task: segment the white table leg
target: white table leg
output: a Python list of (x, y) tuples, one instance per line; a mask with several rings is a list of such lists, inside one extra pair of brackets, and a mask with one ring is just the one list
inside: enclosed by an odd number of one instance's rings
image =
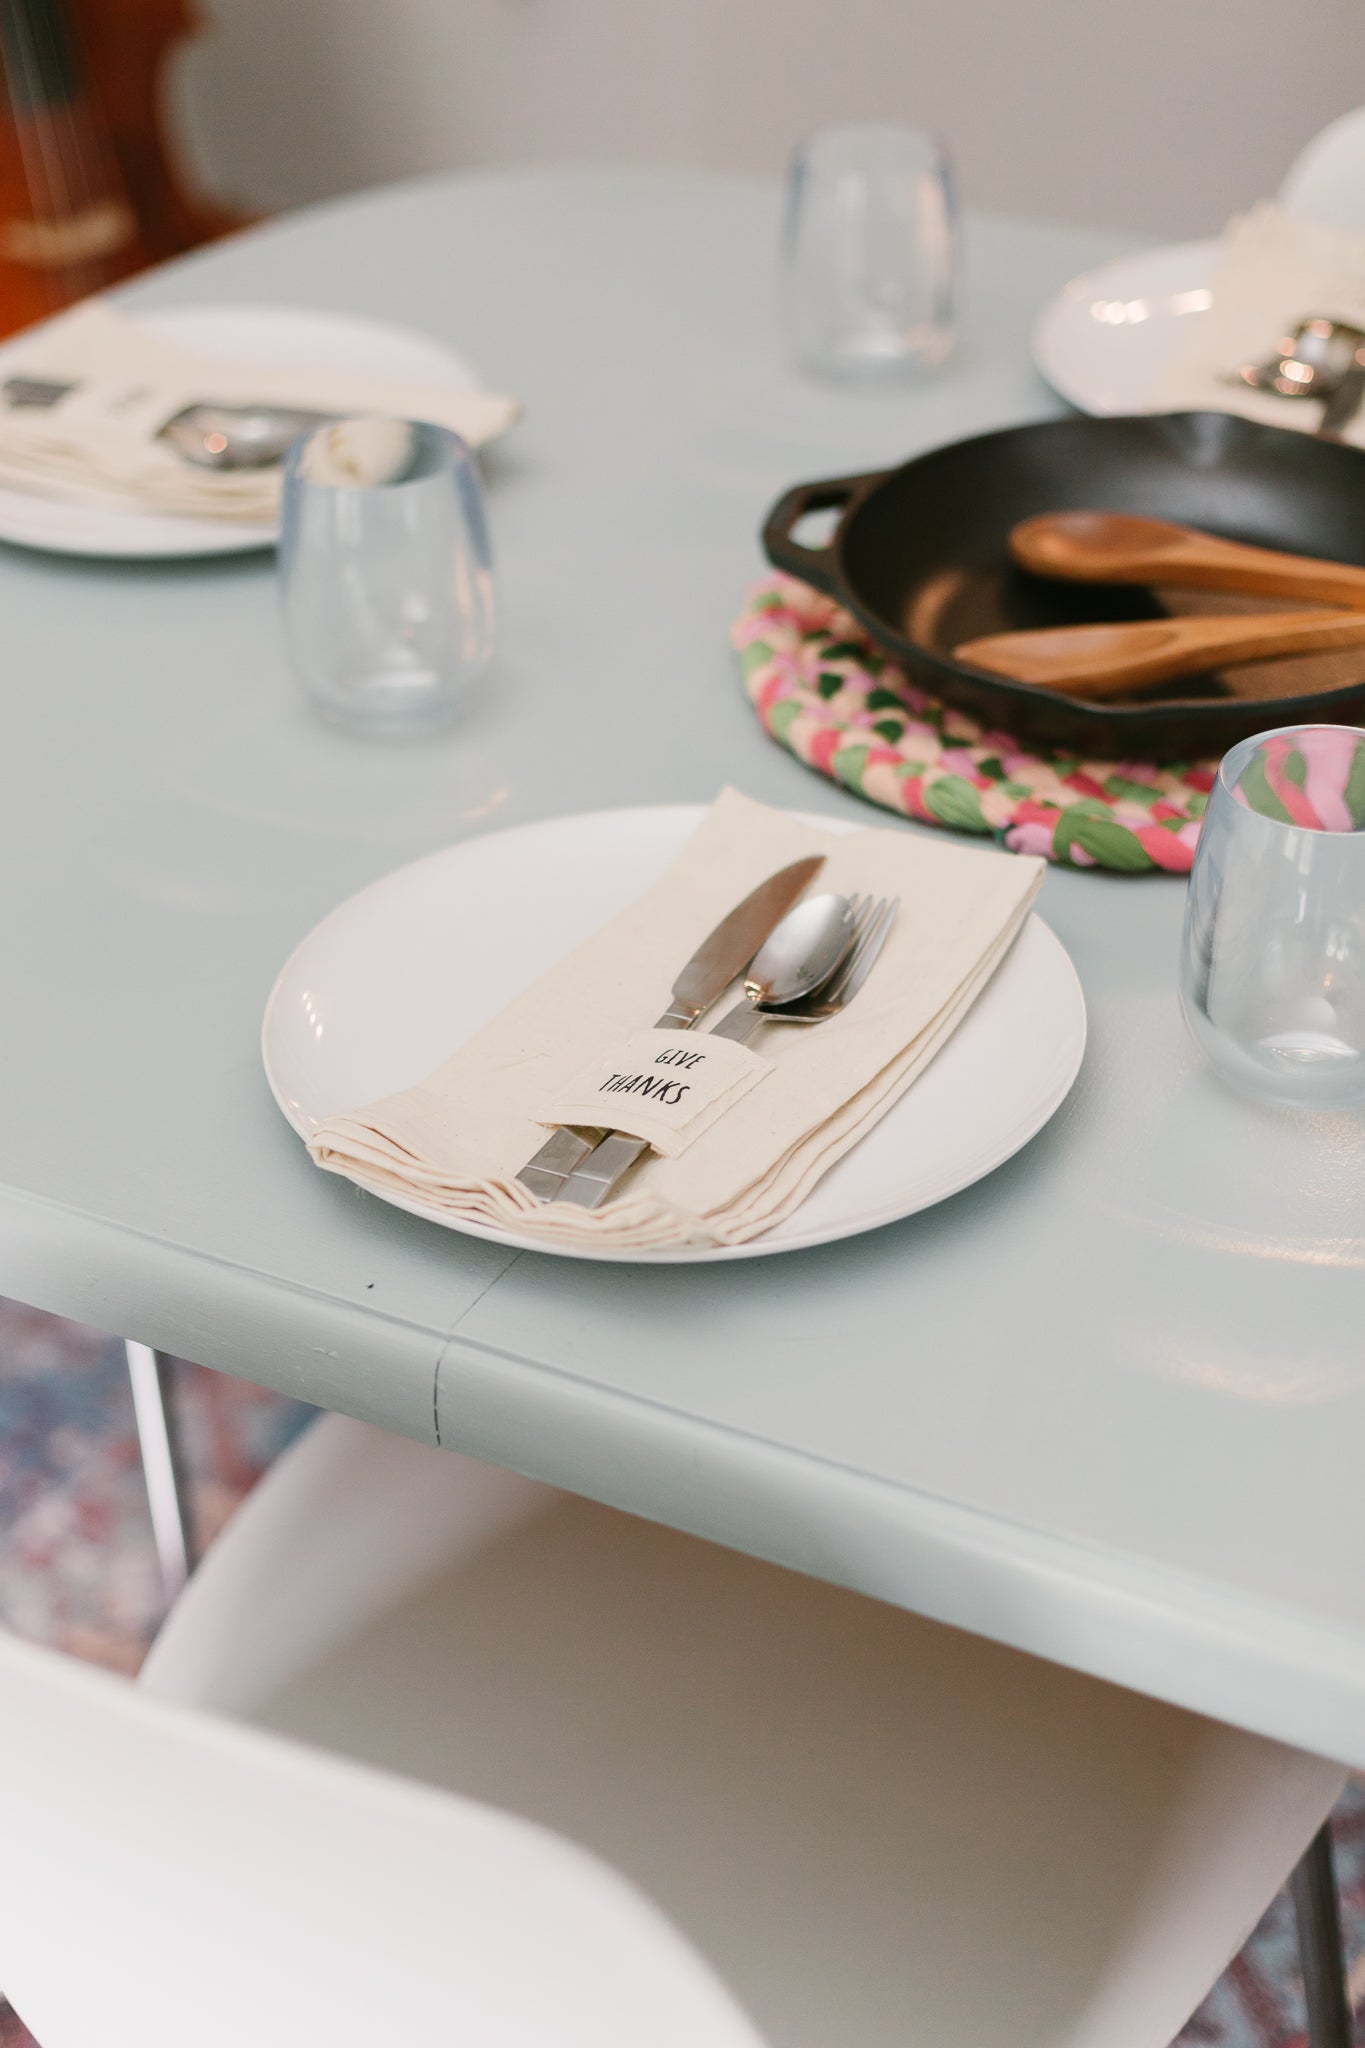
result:
[(145, 1345), (124, 1341), (152, 1524), (166, 1605), (170, 1606), (187, 1580), (193, 1561), (183, 1468), (170, 1382), (172, 1360)]

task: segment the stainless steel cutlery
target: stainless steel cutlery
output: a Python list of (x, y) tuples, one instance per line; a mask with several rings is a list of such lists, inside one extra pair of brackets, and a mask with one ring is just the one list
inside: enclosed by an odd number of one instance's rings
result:
[[(671, 1005), (657, 1021), (657, 1029), (689, 1029), (755, 959), (759, 951), (825, 863), (823, 854), (799, 860), (774, 874), (737, 905), (705, 939), (673, 981)], [(604, 1130), (564, 1126), (554, 1131), (516, 1176), (534, 1195), (552, 1199), (577, 1167), (606, 1134)]]
[(201, 401), (180, 410), (161, 426), (158, 437), (167, 441), (183, 459), (199, 467), (222, 471), (262, 469), (279, 464), (296, 438), (336, 417), (336, 414), (279, 405), (219, 405)]
[[(754, 960), (745, 996), (709, 1034), (747, 1043), (767, 1023), (814, 1024), (838, 1015), (860, 992), (885, 944), (899, 906), (899, 899), (822, 897), (795, 907)], [(610, 1133), (582, 1161), (551, 1198), (595, 1211), (615, 1193), (626, 1173), (649, 1147), (643, 1140), (621, 1133)]]
[(869, 906), (860, 916), (854, 942), (829, 980), (797, 1000), (780, 1007), (765, 1003), (757, 1004), (759, 1021), (792, 1024), (812, 1024), (825, 1021), (850, 1004), (863, 987), (886, 942), (900, 904), (900, 898), (890, 898)]
[[(184, 460), (203, 468), (223, 471), (266, 468), (278, 464), (297, 437), (337, 416), (332, 413), (268, 403), (223, 405), (201, 400), (181, 408), (156, 431)], [(80, 387), (72, 382), (16, 375), (0, 382), (0, 404), (11, 410), (50, 410)]]

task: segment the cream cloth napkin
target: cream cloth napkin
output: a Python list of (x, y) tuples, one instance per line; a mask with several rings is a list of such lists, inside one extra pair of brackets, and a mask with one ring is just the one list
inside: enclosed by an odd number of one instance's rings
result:
[[(758, 1236), (795, 1210), (826, 1171), (903, 1095), (960, 1021), (1010, 946), (1042, 881), (1041, 860), (974, 849), (902, 830), (866, 829), (835, 836), (727, 789), (668, 872), (631, 906), (519, 996), (426, 1080), (384, 1100), (326, 1120), (309, 1142), (316, 1163), (380, 1194), (420, 1198), (450, 1216), (568, 1241), (644, 1249), (691, 1242), (739, 1243)], [(647, 1156), (631, 1172), (618, 1196), (595, 1212), (537, 1201), (514, 1177), (543, 1141), (549, 1105), (589, 1064), (664, 1012), (677, 971), (724, 914), (771, 873), (817, 850), (828, 857), (810, 892), (899, 894), (902, 906), (885, 949), (858, 998), (837, 1017), (815, 1026), (766, 1025), (753, 1044), (771, 1068), (676, 1157)], [(689, 1041), (699, 1046), (738, 988), (710, 1011)]]
[[(281, 468), (235, 472), (202, 470), (156, 436), (169, 417), (196, 401), (223, 404), (275, 403), (326, 412), (412, 418), (450, 427), (476, 446), (510, 426), (519, 409), (513, 400), (492, 393), (369, 378), (343, 373), (218, 363), (170, 344), (95, 298), (18, 341), (0, 367), (0, 485), (91, 502), (166, 514), (268, 523), (278, 512)], [(40, 402), (52, 387), (70, 386), (51, 403)]]
[[(1225, 234), (1211, 286), (1213, 305), (1191, 323), (1188, 341), (1156, 380), (1152, 398), (1162, 409), (1231, 411), (1265, 423), (1312, 433), (1320, 421), (1321, 405), (1253, 390), (1235, 378), (1239, 364), (1270, 359), (1278, 342), (1302, 320), (1320, 316), (1337, 319), (1365, 329), (1365, 236), (1298, 221), (1268, 202), (1233, 220)], [(1364, 410), (1348, 430), (1350, 440), (1365, 446)]]

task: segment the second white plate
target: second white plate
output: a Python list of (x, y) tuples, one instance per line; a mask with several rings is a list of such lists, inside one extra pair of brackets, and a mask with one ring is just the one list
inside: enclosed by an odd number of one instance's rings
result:
[[(667, 869), (705, 813), (689, 806), (579, 814), (491, 834), (441, 850), (376, 882), (332, 911), (299, 945), (281, 973), (266, 1008), (261, 1044), (268, 1081), (285, 1116), (305, 1139), (326, 1117), (409, 1086), (430, 1072), (540, 974), (614, 916)], [(554, 1246), (526, 1234), (460, 1223), (414, 1199), (395, 1202), (412, 1213), (491, 1241), (559, 1255), (633, 1263), (699, 1263), (754, 1257), (827, 1243), (890, 1222), (936, 1203), (989, 1173), (1031, 1139), (1063, 1101), (1081, 1064), (1086, 1031), (1084, 998), (1070, 958), (1050, 929), (1035, 914), (980, 999), (926, 1072), (872, 1131), (826, 1175), (799, 1210), (759, 1239), (734, 1247), (683, 1246), (650, 1252)], [(853, 829), (826, 817), (800, 816), (825, 831)]]
[(1053, 388), (1079, 410), (1096, 415), (1139, 414), (1163, 409), (1154, 394), (1157, 377), (1189, 334), (1190, 325), (1213, 306), (1211, 287), (1219, 244), (1209, 240), (1166, 246), (1125, 257), (1071, 280), (1043, 311), (1034, 329), (1033, 352), (1036, 364)]
[[(294, 368), (316, 368), (477, 390), (481, 380), (455, 352), (428, 337), (385, 322), (314, 310), (255, 305), (224, 305), (136, 311), (136, 319), (154, 333), (193, 351), (230, 362)], [(11, 490), (0, 490), (0, 541), (66, 553), (113, 558), (170, 558), (229, 554), (273, 546), (277, 533), (267, 525), (161, 515), (94, 505)], [(0, 350), (0, 362), (26, 340), (23, 335)]]

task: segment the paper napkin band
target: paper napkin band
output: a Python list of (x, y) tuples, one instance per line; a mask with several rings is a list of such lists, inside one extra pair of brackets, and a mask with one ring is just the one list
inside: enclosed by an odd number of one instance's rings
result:
[(736, 1041), (680, 1030), (647, 1030), (633, 1034), (608, 1054), (595, 1057), (573, 1077), (539, 1120), (547, 1124), (616, 1129), (644, 1140), (665, 1159), (678, 1157), (773, 1069), (773, 1062)]

